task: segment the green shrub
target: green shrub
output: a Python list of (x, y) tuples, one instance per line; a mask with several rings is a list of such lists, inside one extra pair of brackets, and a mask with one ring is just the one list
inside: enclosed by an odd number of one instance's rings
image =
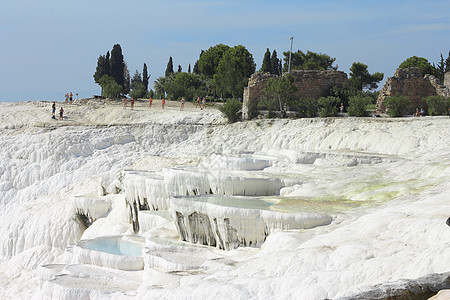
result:
[(391, 117), (399, 117), (403, 115), (407, 106), (410, 104), (410, 99), (404, 96), (390, 96), (385, 98), (385, 105), (387, 109), (387, 114)]
[(319, 111), (319, 116), (322, 117), (334, 117), (336, 116), (338, 111), (337, 106), (340, 99), (336, 97), (332, 97), (330, 96), (328, 97), (322, 97), (318, 99)]
[(309, 118), (316, 117), (317, 113), (318, 106), (317, 104), (317, 100), (312, 98), (300, 98), (293, 101), (292, 102), (290, 106), (291, 106), (293, 110), (295, 110), (300, 118)]
[(347, 110), (348, 111), (348, 115), (351, 116), (362, 117), (367, 116), (367, 106), (371, 104), (372, 99), (371, 97), (355, 96), (349, 98), (349, 106)]
[(259, 101), (249, 100), (247, 106), (248, 104), (248, 115), (249, 119), (253, 119), (257, 117), (259, 115), (258, 102)]
[(433, 116), (440, 115), (446, 115), (450, 113), (449, 109), (450, 107), (450, 98), (442, 96), (429, 96), (424, 99), (427, 104), (428, 108), (428, 111), (429, 115)]
[(239, 100), (232, 98), (234, 99), (228, 99), (224, 105), (218, 108), (227, 119), (228, 119), (229, 123), (231, 123), (235, 122), (240, 119), (240, 113), (242, 108), (242, 104)]

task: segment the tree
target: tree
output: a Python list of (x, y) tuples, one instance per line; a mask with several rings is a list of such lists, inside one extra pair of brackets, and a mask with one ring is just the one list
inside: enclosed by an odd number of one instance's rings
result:
[(262, 64), (260, 71), (263, 72), (273, 73), (272, 72), (271, 55), (268, 47), (267, 49), (264, 56)]
[(422, 57), (413, 56), (407, 59), (399, 65), (399, 68), (403, 68), (403, 69), (412, 67), (416, 67), (420, 69), (422, 73), (422, 75), (428, 74), (432, 75), (436, 75), (436, 69), (429, 63), (427, 59)]
[(165, 73), (165, 76), (169, 76), (169, 75), (174, 73), (173, 65), (173, 61), (171, 55), (167, 64), (167, 65)]
[(203, 88), (203, 83), (199, 75), (185, 72), (177, 73), (173, 76), (173, 79), (166, 83), (165, 87), (169, 98), (173, 99), (177, 99), (182, 97), (186, 97), (186, 100), (191, 100), (198, 95)]
[(318, 99), (319, 111), (319, 116), (324, 118), (325, 117), (334, 117), (337, 115), (338, 109), (337, 111), (337, 106), (339, 102), (339, 98), (330, 96), (326, 97), (322, 97)]
[(181, 65), (178, 65), (178, 67), (177, 72), (180, 73), (182, 72), (182, 68)]
[(277, 75), (281, 75), (282, 71), (281, 64), (281, 60), (277, 58), (277, 54), (276, 50), (273, 50), (271, 58), (271, 66), (272, 74)]
[(188, 69), (188, 73), (191, 73), (191, 65), (189, 62)]
[(266, 106), (269, 111), (269, 113), (277, 107), (281, 114), (281, 117), (285, 117), (288, 106), (293, 102), (294, 93), (298, 90), (294, 83), (294, 79), (289, 75), (276, 78), (269, 79), (265, 86), (263, 90), (263, 100), (262, 104)]
[[(198, 60), (197, 60), (194, 65), (193, 69), (193, 73), (198, 74), (200, 74), (199, 65), (198, 67), (199, 60)], [(199, 57), (199, 59), (200, 59), (202, 55), (204, 52), (204, 50), (201, 50)]]
[(164, 98), (166, 93), (166, 77), (161, 77), (163, 76), (159, 77), (155, 80), (153, 85), (156, 93), (159, 98)]
[(212, 79), (216, 72), (223, 55), (226, 51), (230, 49), (228, 45), (219, 44), (209, 48), (209, 49), (205, 51), (201, 54), (198, 62), (198, 66), (200, 73), (204, 75), (208, 78)]
[(121, 86), (115, 82), (114, 78), (108, 75), (104, 75), (99, 81), (100, 86), (101, 84), (102, 90), (102, 96), (113, 99), (118, 98), (122, 90), (122, 86)]
[[(256, 65), (255, 64), (251, 53), (242, 45), (239, 45), (227, 50), (223, 55), (213, 79), (217, 87), (223, 92), (229, 93), (237, 98), (242, 97), (244, 87), (247, 85), (249, 77), (255, 72)], [(202, 57), (207, 53), (205, 52)]]
[(391, 117), (401, 117), (404, 113), (406, 108), (410, 103), (410, 99), (404, 96), (400, 96), (396, 95), (394, 96), (390, 96), (386, 97), (385, 102), (384, 102), (387, 109), (386, 113)]
[(445, 72), (450, 72), (450, 50), (447, 58), (445, 61)]
[(435, 95), (437, 96), (430, 96), (425, 98), (425, 102), (427, 103), (429, 115), (433, 116), (438, 115), (445, 115), (450, 114), (450, 98), (439, 95)]
[[(93, 76), (94, 78), (95, 83), (100, 84), (100, 79), (105, 75), (110, 75), (110, 68), (107, 57), (108, 56), (100, 55), (98, 59), (97, 64), (96, 70)], [(109, 57), (109, 53), (108, 51), (108, 55)]]
[(148, 71), (146, 63), (144, 63), (143, 67), (142, 80), (143, 86), (144, 84), (145, 91), (149, 91), (148, 90), (149, 79), (151, 75), (148, 74)]
[(233, 123), (238, 120), (239, 120), (240, 116), (240, 112), (242, 108), (242, 104), (239, 100), (232, 98), (233, 99), (228, 99), (224, 105), (218, 108), (227, 119), (228, 119), (229, 123)]
[(123, 72), (124, 80), (122, 88), (122, 92), (123, 94), (127, 94), (130, 92), (131, 88), (131, 79), (129, 70), (127, 65), (125, 61), (124, 63), (124, 68)]
[[(305, 54), (301, 50), (297, 50), (297, 52), (293, 52), (291, 56), (291, 70), (337, 70), (338, 67), (332, 66), (336, 59), (329, 56), (325, 54), (317, 53), (309, 51)], [(289, 57), (289, 52), (283, 52), (285, 64), (283, 69), (286, 73), (288, 71)]]
[(122, 52), (121, 46), (119, 44), (115, 44), (111, 52), (110, 63), (111, 76), (112, 76), (116, 83), (123, 87), (124, 86), (125, 78), (124, 66), (125, 66), (124, 58)]
[(371, 97), (366, 96), (366, 97), (359, 95), (358, 96), (354, 96), (350, 97), (349, 101), (349, 105), (347, 109), (349, 117), (350, 116), (363, 117), (367, 116), (367, 105), (369, 105), (372, 101)]
[(350, 69), (350, 84), (358, 90), (361, 91), (364, 89), (372, 90), (378, 88), (378, 84), (383, 78), (385, 74), (378, 72), (371, 74), (368, 71), (368, 66), (362, 63), (354, 62)]

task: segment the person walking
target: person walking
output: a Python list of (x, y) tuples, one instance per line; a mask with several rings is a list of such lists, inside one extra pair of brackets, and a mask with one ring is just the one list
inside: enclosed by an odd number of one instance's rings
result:
[(165, 105), (165, 100), (163, 97), (162, 102), (162, 109), (164, 109)]
[(134, 108), (134, 103), (135, 101), (133, 96), (131, 99), (130, 106), (131, 104), (131, 110), (135, 109)]
[(152, 102), (153, 100), (151, 96), (149, 99), (149, 108), (153, 107), (152, 106)]
[(59, 120), (63, 120), (63, 116), (64, 110), (62, 106), (60, 109), (60, 111)]
[(206, 99), (207, 98), (203, 97), (202, 102), (203, 108), (201, 109), (205, 109), (206, 103)]
[(57, 103), (53, 102), (52, 107), (52, 119), (56, 119), (55, 115), (56, 109), (56, 104)]
[(181, 102), (180, 111), (183, 111), (185, 102), (185, 98), (183, 97), (182, 96)]

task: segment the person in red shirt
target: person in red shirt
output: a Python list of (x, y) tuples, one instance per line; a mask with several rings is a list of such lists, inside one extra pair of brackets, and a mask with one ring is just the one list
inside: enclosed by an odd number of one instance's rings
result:
[(163, 97), (162, 102), (162, 109), (164, 109), (165, 104), (165, 100)]

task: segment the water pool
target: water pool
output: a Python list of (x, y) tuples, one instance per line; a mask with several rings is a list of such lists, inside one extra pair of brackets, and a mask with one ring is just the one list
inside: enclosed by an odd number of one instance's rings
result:
[(104, 252), (117, 255), (130, 256), (142, 256), (143, 244), (129, 240), (122, 236), (104, 236), (106, 237), (101, 237), (90, 240), (81, 241), (76, 245), (82, 248), (97, 251)]

